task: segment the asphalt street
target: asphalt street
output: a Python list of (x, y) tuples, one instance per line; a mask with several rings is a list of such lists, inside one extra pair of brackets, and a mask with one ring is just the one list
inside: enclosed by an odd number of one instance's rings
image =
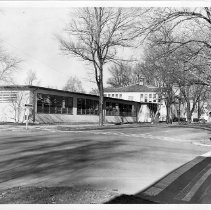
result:
[[(176, 168), (200, 155), (204, 154), (211, 150), (210, 139), (210, 131), (198, 129), (160, 126), (161, 127), (150, 127), (128, 128), (116, 129), (75, 131), (38, 130), (33, 132), (21, 130), (0, 130), (0, 191), (10, 188), (23, 186), (62, 187), (74, 187), (82, 189), (87, 188), (109, 193), (113, 196), (123, 194), (134, 194), (143, 190)], [(108, 197), (100, 198), (98, 202), (105, 202)]]

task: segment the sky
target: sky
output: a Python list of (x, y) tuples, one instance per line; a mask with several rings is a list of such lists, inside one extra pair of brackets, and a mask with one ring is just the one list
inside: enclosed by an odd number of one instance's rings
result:
[(87, 70), (88, 66), (82, 62), (71, 56), (63, 55), (59, 48), (58, 42), (56, 38), (56, 34), (62, 34), (64, 28), (69, 21), (71, 8), (3, 8), (3, 9), (0, 15), (0, 36), (1, 44), (8, 52), (8, 53), (23, 61), (19, 65), (17, 72), (15, 75), (15, 79), (17, 83), (22, 83), (25, 79), (28, 70), (36, 71), (38, 77), (41, 81), (41, 86), (48, 86), (62, 88), (67, 80), (68, 76), (77, 76), (86, 87), (88, 84), (89, 90), (96, 85), (87, 81)]
[[(62, 89), (69, 76), (77, 76), (82, 82), (84, 89), (88, 92), (93, 88), (97, 88), (96, 84), (95, 84), (88, 79), (88, 73), (92, 70), (92, 66), (72, 56), (63, 55), (59, 48), (59, 43), (55, 36), (56, 34), (62, 35), (65, 27), (71, 18), (70, 11), (74, 10), (75, 6), (71, 7), (71, 2), (68, 2), (68, 6), (57, 6), (49, 7), (47, 3), (43, 6), (42, 2), (36, 5), (25, 3), (20, 4), (16, 3), (16, 6), (11, 6), (11, 3), (8, 3), (9, 7), (6, 2), (3, 7), (0, 6), (0, 45), (7, 50), (9, 54), (16, 57), (22, 61), (19, 66), (15, 75), (15, 79), (18, 84), (23, 84), (24, 81), (29, 70), (35, 71), (39, 80), (41, 81), (40, 85), (46, 87), (50, 87)], [(105, 69), (104, 80), (105, 85), (110, 75), (107, 69)], [(125, 50), (122, 53), (127, 56), (131, 55), (129, 51)], [(140, 49), (135, 49), (134, 54), (138, 54)], [(86, 4), (79, 3), (75, 5), (82, 6)], [(87, 1), (86, 6), (90, 6)]]
[[(40, 82), (40, 86), (62, 89), (69, 76), (77, 76), (82, 82), (83, 88), (88, 92), (97, 87), (96, 83), (90, 82), (90, 72), (92, 72), (92, 65), (89, 65), (81, 60), (70, 55), (64, 55), (60, 50), (58, 41), (55, 36), (64, 34), (64, 29), (71, 18), (71, 12), (76, 8), (58, 7), (5, 7), (1, 9), (0, 16), (0, 45), (7, 50), (10, 55), (14, 56), (22, 61), (19, 65), (14, 77), (17, 84), (23, 84), (29, 70), (35, 71)], [(108, 71), (105, 67), (104, 82), (105, 86), (107, 80), (110, 76)], [(127, 55), (129, 51), (125, 50), (122, 52)]]

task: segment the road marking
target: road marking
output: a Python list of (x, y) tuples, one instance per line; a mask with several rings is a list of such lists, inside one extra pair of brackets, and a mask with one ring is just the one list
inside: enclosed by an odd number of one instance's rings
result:
[(185, 141), (189, 142), (192, 140), (183, 140), (170, 137), (158, 136), (154, 136), (149, 133), (133, 134), (128, 134), (121, 132), (116, 131), (114, 132), (110, 131), (106, 132), (104, 131), (90, 130), (87, 130), (83, 131), (68, 131), (66, 132), (79, 133), (91, 133), (95, 135), (110, 135), (125, 136), (138, 138), (142, 137), (140, 138), (154, 139), (168, 141), (180, 141), (184, 142)]

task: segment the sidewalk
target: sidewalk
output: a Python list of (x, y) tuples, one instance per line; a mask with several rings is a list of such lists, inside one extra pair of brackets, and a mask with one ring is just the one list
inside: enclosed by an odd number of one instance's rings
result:
[(136, 194), (132, 195), (121, 195), (111, 200), (107, 203), (111, 204), (118, 203), (125, 204), (123, 203), (134, 204), (152, 203), (163, 204), (211, 204), (211, 170), (210, 166), (211, 160), (211, 153), (209, 153), (199, 156), (187, 163), (181, 166), (159, 180), (144, 190)]
[[(131, 123), (129, 124), (119, 124), (121, 125), (113, 124), (104, 124), (104, 126), (102, 127), (97, 124), (60, 124), (48, 125), (44, 124), (32, 125), (28, 125), (28, 130), (29, 132), (38, 131), (42, 131), (46, 130), (51, 131), (73, 131), (78, 130), (76, 131), (91, 130), (96, 130), (113, 129), (117, 129), (126, 127), (127, 128), (147, 127), (154, 127), (159, 125), (147, 123)], [(0, 131), (22, 131), (26, 130), (26, 128), (25, 124), (6, 124), (4, 125), (0, 125)]]
[(210, 169), (211, 157), (198, 156), (194, 159), (186, 164), (180, 167), (144, 191), (135, 196), (146, 199), (156, 203), (189, 203), (196, 204), (211, 203), (210, 196), (211, 198), (211, 171)]
[[(203, 124), (171, 124), (159, 123), (155, 124), (147, 123), (137, 123), (117, 124), (106, 124), (102, 127), (97, 124), (89, 124), (85, 123), (87, 124), (29, 124), (28, 126), (28, 130), (29, 132), (38, 131), (55, 131), (53, 132), (60, 131), (73, 131), (94, 130), (115, 129), (125, 128), (129, 128), (148, 127), (176, 127), (191, 128), (209, 130), (211, 131), (211, 123)], [(9, 123), (11, 124), (0, 124), (0, 131), (22, 131), (26, 130), (26, 128), (25, 124), (15, 124)]]
[(180, 127), (185, 127), (194, 128), (198, 129), (211, 130), (211, 123), (202, 123), (204, 124), (200, 123), (202, 124), (196, 123), (193, 123), (189, 124), (174, 124), (171, 126)]

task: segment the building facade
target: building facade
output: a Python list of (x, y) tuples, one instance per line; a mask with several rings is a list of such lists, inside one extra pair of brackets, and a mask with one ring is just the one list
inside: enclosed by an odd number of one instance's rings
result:
[(116, 88), (105, 88), (104, 92), (106, 97), (118, 98), (126, 100), (141, 102), (150, 103), (159, 103), (158, 90), (157, 88), (152, 86), (148, 86), (136, 84), (137, 85), (132, 85), (124, 87)]
[(143, 83), (139, 84), (137, 84), (124, 87), (115, 88), (109, 87), (110, 88), (105, 88), (104, 95), (107, 97), (117, 98), (127, 100), (139, 102), (143, 104), (139, 112), (138, 119), (139, 122), (151, 122), (155, 116), (158, 111), (159, 113), (159, 120), (161, 121), (165, 121), (166, 119), (166, 107), (164, 101), (160, 101), (158, 88), (152, 86), (148, 86)]
[[(29, 108), (25, 106), (31, 107), (29, 117), (31, 122), (40, 123), (97, 123), (99, 119), (98, 106), (98, 96), (94, 95), (64, 91), (56, 89), (34, 86), (2, 86), (0, 89), (0, 122), (24, 122), (26, 119), (26, 112)], [(105, 123), (114, 123), (137, 122), (138, 113), (142, 105), (140, 102), (132, 101), (118, 98), (104, 97), (104, 103), (103, 110), (105, 118)]]

